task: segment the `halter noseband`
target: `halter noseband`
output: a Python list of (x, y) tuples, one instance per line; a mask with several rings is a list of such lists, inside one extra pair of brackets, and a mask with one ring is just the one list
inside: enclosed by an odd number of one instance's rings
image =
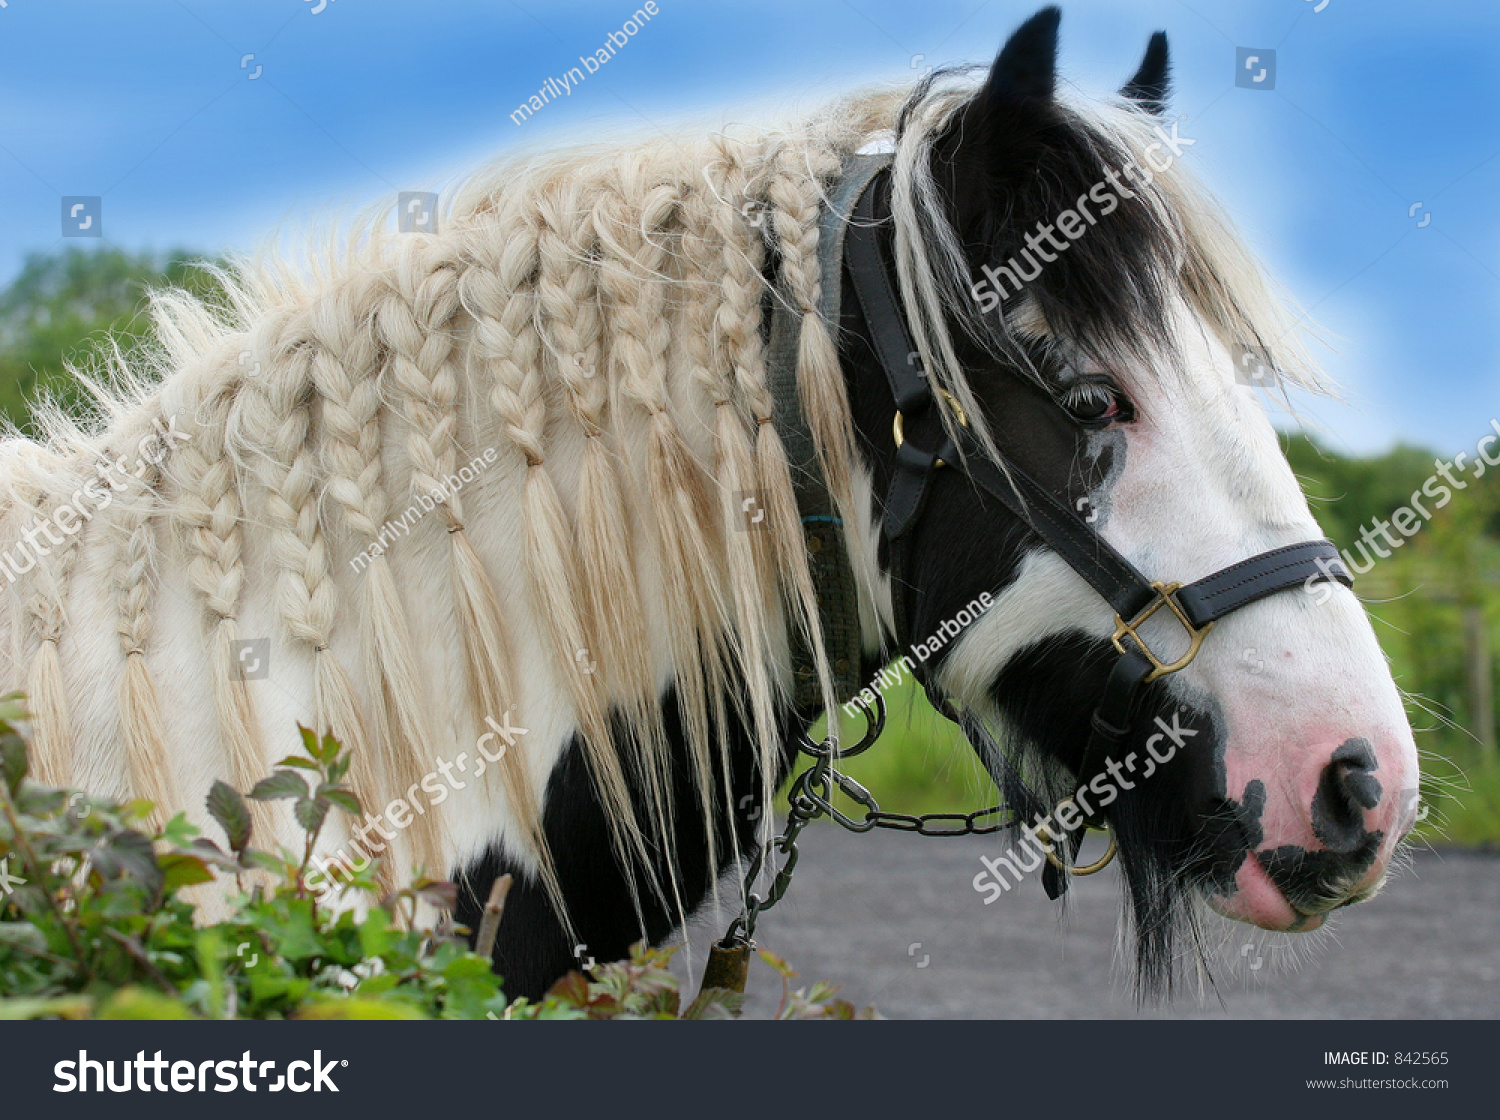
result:
[[(1190, 584), (1150, 580), (1060, 500), (1011, 460), (991, 458), (968, 431), (967, 419), (948, 398), (958, 423), (956, 440), (945, 427), (926, 375), (908, 359), (915, 350), (901, 305), (896, 298), (879, 242), (875, 183), (891, 174), (888, 168), (872, 177), (860, 196), (846, 235), (843, 262), (895, 404), (896, 465), (885, 503), (884, 533), (887, 540), (898, 638), (907, 627), (905, 595), (913, 529), (920, 520), (934, 474), (945, 466), (957, 470), (1019, 518), (1096, 590), (1116, 612), (1112, 643), (1118, 654), (1090, 723), (1090, 738), (1074, 777), (1080, 789), (1105, 771), (1113, 753), (1129, 733), (1141, 686), (1190, 665), (1215, 621), (1249, 604), (1312, 580), (1333, 579), (1350, 588), (1353, 582), (1333, 544), (1324, 538), (1265, 551)], [(1151, 648), (1138, 630), (1149, 618), (1165, 609), (1185, 631), (1190, 645), (1181, 657), (1168, 661)], [(1060, 893), (1063, 885), (1054, 876), (1047, 893)]]

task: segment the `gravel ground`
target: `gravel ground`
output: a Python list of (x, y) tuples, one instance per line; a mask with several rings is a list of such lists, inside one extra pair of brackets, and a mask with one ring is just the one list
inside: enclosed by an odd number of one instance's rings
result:
[[(843, 995), (860, 1006), (873, 1005), (887, 1018), (1495, 1018), (1500, 1009), (1500, 855), (1459, 851), (1422, 852), (1375, 900), (1335, 915), (1332, 931), (1308, 935), (1269, 935), (1235, 923), (1216, 923), (1214, 935), (1223, 937), (1216, 993), (1179, 995), (1170, 1005), (1137, 1009), (1116, 946), (1119, 887), (1116, 868), (1075, 882), (1066, 911), (1047, 900), (1035, 876), (986, 907), (971, 882), (995, 842), (984, 838), (924, 840), (882, 832), (861, 836), (820, 824), (804, 832), (796, 878), (784, 901), (761, 919), (756, 941), (793, 963), (803, 983), (825, 979), (841, 985)], [(775, 1009), (781, 987), (770, 969), (757, 961), (752, 968), (746, 1017), (767, 1018)], [(700, 921), (693, 930), (695, 968), (715, 931)]]

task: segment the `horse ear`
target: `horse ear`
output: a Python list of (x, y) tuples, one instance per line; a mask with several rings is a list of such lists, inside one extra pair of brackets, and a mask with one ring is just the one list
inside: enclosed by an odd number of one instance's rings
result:
[(1158, 31), (1151, 37), (1144, 58), (1137, 72), (1121, 90), (1123, 96), (1138, 103), (1146, 111), (1159, 116), (1164, 114), (1170, 92), (1170, 63), (1167, 38), (1165, 31)]
[(976, 103), (989, 108), (1008, 108), (1019, 102), (1051, 100), (1055, 90), (1060, 8), (1048, 6), (1035, 14), (1015, 31), (998, 54), (983, 88), (976, 99)]

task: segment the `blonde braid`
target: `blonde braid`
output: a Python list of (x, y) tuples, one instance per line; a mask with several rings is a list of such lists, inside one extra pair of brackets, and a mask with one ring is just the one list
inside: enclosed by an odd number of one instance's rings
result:
[[(714, 408), (714, 476), (719, 492), (719, 508), (735, 616), (733, 646), (744, 680), (745, 700), (735, 699), (758, 751), (757, 759), (774, 776), (779, 746), (775, 705), (778, 687), (771, 671), (771, 646), (777, 582), (774, 553), (767, 539), (773, 527), (765, 518), (754, 450), (754, 419), (745, 412), (736, 393), (732, 358), (715, 321), (727, 288), (725, 241), (720, 224), (727, 208), (715, 189), (694, 191), (683, 199), (683, 326), (690, 374)], [(737, 812), (729, 805), (726, 815), (738, 851)], [(721, 767), (730, 774), (727, 742), (720, 736)], [(754, 519), (744, 505), (748, 493), (758, 508)]]
[[(328, 496), (338, 505), (346, 524), (371, 557), (361, 576), (364, 587), (361, 642), (366, 678), (375, 696), (375, 731), (384, 774), (392, 789), (409, 790), (420, 783), (438, 756), (430, 735), (425, 694), (404, 609), (379, 537), (390, 506), (382, 483), (380, 357), (370, 317), (360, 310), (374, 305), (374, 276), (356, 275), (329, 287), (309, 309), (311, 338), (315, 339), (311, 375), (321, 403), (322, 461)], [(433, 874), (446, 874), (445, 831), (438, 815), (419, 811), (410, 828), (413, 866), (393, 870), (398, 882), (419, 867)]]
[(132, 793), (154, 803), (150, 823), (160, 827), (182, 803), (168, 759), (165, 728), (159, 696), (144, 655), (153, 635), (149, 609), (158, 573), (161, 472), (154, 463), (144, 463), (137, 494), (121, 496), (110, 524), (114, 553), (112, 571), (117, 631), (126, 666), (117, 693), (120, 732), (125, 745)]
[[(172, 476), (178, 482), (173, 520), (185, 532), (191, 556), (186, 572), (204, 611), (210, 649), (211, 688), (220, 736), (228, 757), (232, 783), (245, 792), (267, 773), (258, 722), (246, 683), (231, 651), (239, 639), (237, 612), (244, 576), (241, 506), (234, 466), (225, 448), (225, 433), (231, 394), (236, 386), (225, 376), (220, 394), (201, 403), (198, 412), (198, 428), (177, 451)], [(268, 802), (252, 801), (249, 808), (261, 846), (272, 844), (278, 835), (278, 825)]]
[[(394, 273), (396, 287), (384, 295), (376, 314), (376, 328), (387, 349), (386, 371), (406, 419), (406, 447), (412, 468), (411, 491), (428, 493), (443, 512), (452, 557), (454, 594), (471, 698), (478, 718), (501, 716), (518, 704), (509, 638), (496, 592), (464, 528), (460, 495), (447, 481), (454, 476), (458, 455), (458, 382), (455, 370), (455, 319), (460, 313), (461, 262), (426, 238), (409, 238)], [(522, 741), (508, 744), (499, 768), (507, 797), (527, 845), (536, 856), (548, 890), (561, 900), (542, 825), (540, 805)]]
[[(808, 564), (806, 544), (785, 448), (774, 422), (772, 397), (767, 383), (766, 354), (761, 331), (766, 248), (760, 230), (750, 225), (736, 201), (750, 198), (752, 187), (761, 176), (747, 167), (747, 161), (726, 143), (721, 144), (717, 192), (727, 202), (714, 213), (723, 251), (724, 294), (716, 312), (716, 323), (739, 401), (756, 423), (754, 476), (765, 507), (768, 540), (796, 623), (814, 657), (832, 735), (838, 735), (835, 698), (824, 649), (816, 592)], [(762, 782), (771, 783), (775, 771), (771, 757), (763, 755)], [(836, 379), (843, 385), (835, 358)]]
[(585, 435), (578, 500), (581, 567), (586, 616), (591, 618), (606, 681), (616, 682), (627, 695), (647, 697), (654, 707), (656, 695), (649, 648), (645, 645), (646, 621), (636, 582), (632, 542), (624, 514), (626, 503), (606, 436), (608, 380), (601, 375), (603, 326), (594, 263), (598, 246), (584, 184), (575, 176), (537, 200), (540, 217), (537, 304), (542, 333), (552, 353), (568, 411)]
[(552, 639), (554, 662), (572, 697), (591, 771), (605, 803), (616, 845), (633, 847), (646, 864), (646, 849), (607, 720), (589, 631), (577, 608), (577, 577), (567, 519), (545, 463), (544, 435), (547, 415), (540, 337), (535, 320), (539, 225), (531, 199), (516, 191), (508, 193), (495, 227), (469, 239), (473, 263), (462, 279), (463, 303), (474, 319), (477, 351), (492, 375), (490, 402), (515, 450), (526, 460), (522, 499), (526, 551), (536, 606)]
[(818, 250), (823, 185), (836, 177), (841, 167), (837, 154), (817, 145), (785, 145), (773, 157), (767, 192), (782, 273), (801, 318), (797, 364), (797, 382), (802, 407), (814, 435), (820, 463), (828, 488), (848, 525), (857, 524), (851, 486), (854, 451), (847, 392), (837, 353), (829, 334), (829, 324), (825, 324), (819, 312), (821, 280)]
[[(269, 372), (249, 379), (236, 404), (236, 418), (244, 446), (258, 450), (250, 462), (264, 488), (266, 516), (271, 529), (270, 555), (277, 574), (277, 602), (281, 618), (291, 638), (312, 650), (314, 662), (315, 728), (319, 735), (332, 734), (350, 753), (349, 783), (364, 809), (386, 804), (391, 791), (371, 746), (352, 682), (330, 645), (339, 609), (339, 591), (332, 577), (329, 549), (319, 508), (323, 480), (313, 438), (313, 348), (278, 322), (268, 323), (259, 334), (273, 340)], [(388, 887), (396, 885), (389, 862), (380, 865), (377, 877)]]
[[(72, 783), (72, 735), (65, 687), (59, 655), (59, 644), (66, 617), (66, 600), (72, 559), (76, 554), (78, 531), (73, 532), (43, 554), (42, 546), (32, 538), (36, 552), (23, 599), (23, 608), (36, 644), (27, 675), (27, 698), (35, 735), (33, 747), (37, 780), (59, 787)], [(17, 487), (19, 504), (37, 527), (43, 521), (47, 506), (46, 483), (29, 479)]]
[(567, 409), (584, 434), (577, 497), (578, 554), (583, 607), (605, 683), (622, 692), (636, 732), (632, 755), (634, 769), (650, 796), (670, 848), (672, 819), (670, 762), (649, 641), (647, 620), (639, 593), (632, 537), (626, 520), (627, 504), (606, 430), (608, 382), (602, 371), (602, 321), (594, 262), (599, 252), (584, 180), (573, 175), (539, 198), (540, 229), (537, 307), (542, 331), (564, 390)]
[[(601, 247), (598, 284), (610, 327), (610, 371), (623, 395), (647, 414), (647, 472), (663, 581), (668, 636), (688, 751), (705, 820), (714, 820), (713, 801), (716, 783), (710, 747), (710, 705), (719, 706), (728, 690), (722, 640), (724, 612), (718, 598), (712, 558), (718, 526), (706, 482), (668, 408), (667, 368), (671, 331), (666, 294), (669, 231), (677, 215), (679, 189), (665, 183), (637, 191), (628, 172), (602, 186), (593, 216)], [(717, 841), (712, 827), (707, 832), (710, 866), (716, 866)]]

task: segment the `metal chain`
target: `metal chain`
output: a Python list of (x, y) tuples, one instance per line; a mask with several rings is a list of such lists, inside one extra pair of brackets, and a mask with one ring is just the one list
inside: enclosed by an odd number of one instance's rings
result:
[[(934, 813), (914, 815), (882, 810), (873, 794), (859, 782), (835, 768), (833, 760), (853, 757), (869, 749), (884, 728), (886, 711), (883, 698), (877, 692), (873, 708), (861, 701), (869, 721), (865, 734), (851, 748), (835, 748), (828, 739), (816, 744), (805, 732), (798, 735), (798, 751), (813, 758), (813, 763), (794, 778), (788, 793), (788, 816), (780, 834), (767, 845), (758, 846), (744, 880), (745, 909), (731, 924), (720, 944), (726, 947), (751, 944), (758, 915), (778, 903), (789, 886), (798, 860), (797, 838), (809, 822), (825, 816), (852, 833), (864, 833), (880, 828), (935, 837), (949, 837), (992, 834), (1013, 826), (1016, 817), (998, 818), (1008, 810), (1001, 804), (968, 813)], [(773, 849), (783, 857), (764, 898), (753, 892), (765, 866), (767, 852)], [(833, 803), (834, 787), (866, 810), (860, 819), (851, 818)]]

